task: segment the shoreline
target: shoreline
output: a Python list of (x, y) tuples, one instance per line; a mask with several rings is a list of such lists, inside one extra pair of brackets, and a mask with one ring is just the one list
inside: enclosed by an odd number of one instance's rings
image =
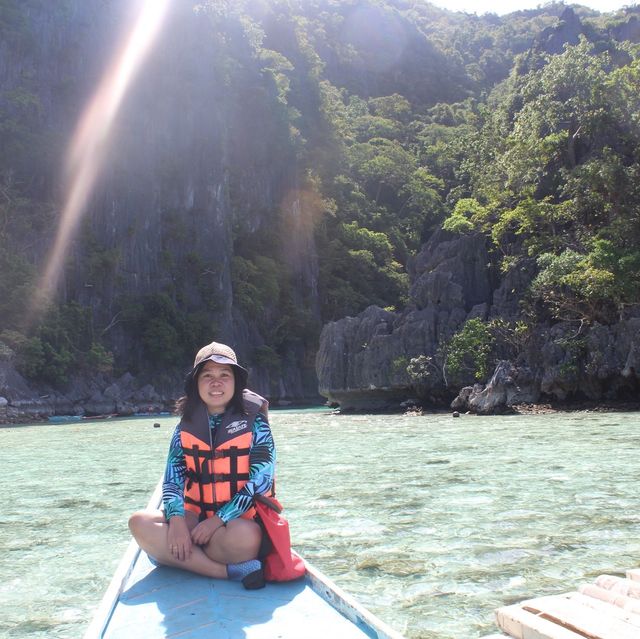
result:
[[(512, 405), (506, 410), (492, 413), (480, 414), (469, 411), (462, 412), (443, 407), (423, 407), (413, 406), (407, 409), (357, 410), (342, 410), (319, 404), (297, 404), (289, 406), (272, 406), (274, 414), (281, 410), (326, 409), (326, 414), (337, 416), (380, 414), (418, 416), (435, 415), (451, 415), (455, 417), (470, 416), (490, 416), (537, 415), (567, 413), (613, 413), (640, 412), (640, 400), (638, 401), (604, 402), (587, 401), (571, 402), (558, 402)], [(51, 420), (47, 417), (28, 415), (24, 419), (0, 420), (0, 428), (6, 428), (30, 425), (56, 425), (64, 423), (82, 423), (111, 420), (125, 419), (160, 418), (170, 416), (174, 413), (162, 411), (158, 413), (140, 414), (117, 414), (89, 416), (78, 416), (76, 420), (69, 416), (69, 420)]]
[(544, 414), (592, 412), (604, 413), (613, 412), (640, 412), (640, 401), (601, 402), (582, 400), (574, 402), (554, 402), (530, 404), (526, 403), (509, 406), (504, 410), (487, 413), (478, 413), (471, 411), (460, 411), (445, 407), (413, 405), (409, 407), (396, 409), (390, 408), (376, 410), (354, 409), (341, 410), (335, 407), (331, 414), (347, 416), (354, 415), (379, 414), (417, 416), (432, 415), (450, 415), (458, 417), (465, 416), (503, 416)]
[(561, 402), (533, 404), (522, 404), (512, 406), (513, 414), (529, 415), (534, 414), (569, 413), (578, 412), (597, 412), (601, 413), (616, 412), (640, 412), (640, 401), (628, 402), (599, 402), (581, 401), (573, 403)]

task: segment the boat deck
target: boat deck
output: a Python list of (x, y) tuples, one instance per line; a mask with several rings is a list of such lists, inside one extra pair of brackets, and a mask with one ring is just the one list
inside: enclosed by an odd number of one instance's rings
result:
[(516, 639), (640, 639), (640, 569), (628, 570), (625, 578), (609, 575), (601, 575), (594, 582), (580, 586), (577, 591), (527, 600), (515, 605), (499, 608), (496, 612), (497, 623), (501, 630)]
[(169, 567), (154, 567), (146, 555), (132, 542), (120, 565), (84, 639), (130, 639), (134, 637), (153, 639), (177, 637), (181, 639), (200, 639), (204, 636), (219, 639), (291, 639), (295, 638), (324, 639), (331, 637), (338, 639), (402, 639), (401, 635), (378, 619), (309, 564), (305, 578), (293, 582), (268, 584), (263, 589), (247, 591), (237, 582), (211, 579)]
[(367, 634), (366, 626), (355, 625), (319, 596), (306, 580), (284, 584), (269, 584), (262, 590), (247, 591), (239, 583), (194, 576), (179, 570), (164, 567), (154, 568), (142, 552), (111, 617), (105, 639), (121, 639), (135, 637), (150, 639), (170, 637), (193, 638), (207, 636), (222, 638), (272, 639), (279, 637), (334, 637), (360, 639), (378, 635)]

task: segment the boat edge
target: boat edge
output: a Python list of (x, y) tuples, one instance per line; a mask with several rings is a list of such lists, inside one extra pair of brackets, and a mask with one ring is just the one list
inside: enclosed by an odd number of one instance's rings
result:
[[(101, 639), (104, 633), (126, 583), (132, 571), (138, 556), (141, 551), (135, 540), (132, 539), (118, 565), (110, 583), (97, 608), (87, 629), (83, 635), (83, 639)], [(147, 509), (158, 509), (162, 498), (162, 479), (157, 485), (147, 505)]]
[(363, 606), (320, 571), (305, 560), (305, 564), (307, 571), (306, 577), (309, 581), (313, 590), (318, 594), (334, 608), (353, 623), (362, 629), (366, 629), (374, 633), (377, 639), (404, 639), (404, 636), (392, 628)]

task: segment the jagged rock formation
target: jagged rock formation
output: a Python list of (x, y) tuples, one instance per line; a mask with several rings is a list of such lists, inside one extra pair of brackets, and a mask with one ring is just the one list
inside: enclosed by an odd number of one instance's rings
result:
[(70, 390), (64, 393), (53, 388), (39, 388), (40, 395), (34, 397), (33, 390), (15, 370), (5, 362), (0, 362), (0, 388), (7, 396), (0, 396), (0, 423), (6, 423), (43, 420), (53, 415), (76, 416), (94, 416), (113, 415), (128, 416), (138, 414), (154, 414), (173, 410), (172, 402), (166, 402), (151, 384), (142, 385), (128, 373), (113, 382), (99, 375), (83, 381), (79, 379), (72, 385)]
[[(471, 317), (517, 319), (517, 303), (531, 280), (527, 265), (497, 281), (485, 266), (489, 260), (482, 236), (454, 237), (440, 231), (425, 245), (415, 261), (412, 273), (411, 305), (404, 313), (393, 313), (372, 306), (360, 315), (328, 324), (323, 329), (316, 363), (321, 393), (344, 410), (398, 409), (403, 401), (417, 396), (424, 402), (445, 406), (459, 390), (455, 387), (449, 388), (437, 363), (439, 346), (450, 338)], [(513, 405), (581, 398), (597, 401), (637, 398), (640, 387), (640, 313), (610, 326), (594, 325), (579, 332), (576, 323), (561, 322), (552, 326), (538, 325), (514, 361), (500, 361), (488, 383), (463, 387), (451, 405), (455, 410), (482, 413), (503, 412)], [(427, 354), (434, 363), (429, 376), (418, 385), (409, 380), (406, 370), (408, 359)]]
[(573, 45), (578, 44), (580, 35), (583, 33), (583, 26), (578, 16), (572, 8), (568, 7), (561, 14), (558, 25), (543, 30), (538, 39), (537, 48), (549, 54), (561, 54), (566, 44)]
[[(410, 306), (402, 313), (388, 312), (376, 307), (370, 307), (356, 318), (347, 318), (325, 325), (321, 335), (316, 364), (320, 392), (332, 402), (338, 402), (343, 409), (357, 409), (394, 407), (415, 392), (406, 373), (406, 366), (410, 358), (422, 355), (436, 357), (439, 345), (450, 338), (466, 319), (473, 317), (487, 318), (495, 285), (486, 267), (489, 260), (484, 237), (476, 235), (459, 237), (440, 231), (433, 236), (414, 260), (411, 271)], [(435, 368), (426, 392), (441, 399), (447, 395), (440, 371)], [(500, 289), (500, 300), (507, 295)]]
[(635, 317), (610, 326), (595, 325), (586, 330), (580, 341), (582, 352), (578, 354), (571, 348), (567, 338), (576, 333), (574, 325), (560, 324), (547, 331), (542, 328), (538, 329), (536, 337), (517, 365), (508, 361), (500, 361), (486, 386), (479, 384), (463, 388), (450, 406), (457, 410), (467, 410), (480, 414), (502, 412), (520, 404), (534, 404), (540, 401), (562, 401), (578, 398), (596, 402), (637, 401), (640, 389), (640, 318)]
[(640, 20), (636, 15), (632, 16), (626, 21), (618, 25), (612, 29), (612, 33), (615, 38), (620, 41), (624, 41), (626, 40), (635, 43), (640, 42)]

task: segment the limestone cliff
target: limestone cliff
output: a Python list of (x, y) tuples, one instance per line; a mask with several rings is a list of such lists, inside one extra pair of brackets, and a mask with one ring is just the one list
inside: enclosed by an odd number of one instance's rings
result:
[[(260, 317), (253, 309), (251, 295), (244, 306), (238, 302), (239, 291), (233, 286), (234, 256), (241, 255), (251, 267), (256, 253), (273, 255), (273, 269), (287, 284), (287, 299), (304, 301), (313, 320), (319, 323), (317, 296), (317, 259), (305, 201), (298, 195), (301, 178), (287, 120), (275, 86), (253, 54), (247, 33), (231, 20), (221, 27), (213, 10), (194, 10), (195, 3), (173, 2), (160, 34), (133, 87), (128, 91), (108, 146), (108, 156), (86, 208), (81, 226), (71, 243), (56, 299), (60, 303), (76, 302), (90, 311), (92, 331), (114, 356), (116, 373), (128, 370), (153, 383), (167, 398), (180, 393), (181, 378), (197, 345), (214, 338), (236, 345), (240, 360), (251, 367), (256, 390), (274, 398), (290, 400), (316, 396), (316, 383), (305, 347), (282, 340), (277, 365), (256, 355), (276, 328), (278, 298), (259, 301)], [(40, 233), (16, 234), (14, 240), (37, 267), (42, 268), (58, 223), (65, 196), (60, 168), (72, 133), (90, 97), (122, 47), (139, 3), (122, 0), (71, 0), (65, 3), (31, 2), (21, 6), (12, 28), (0, 42), (0, 93), (3, 98), (22, 92), (38, 107), (32, 118), (34, 138), (29, 165), (10, 169), (21, 186), (29, 179), (28, 195), (54, 211)], [(29, 394), (16, 386), (0, 388), (0, 395), (10, 397)], [(179, 361), (162, 360), (162, 350), (180, 352)], [(49, 394), (49, 388), (32, 386), (32, 394)], [(149, 353), (155, 353), (158, 364), (149, 368)], [(181, 335), (171, 331), (178, 324), (185, 325)], [(11, 102), (2, 102), (10, 115)]]

